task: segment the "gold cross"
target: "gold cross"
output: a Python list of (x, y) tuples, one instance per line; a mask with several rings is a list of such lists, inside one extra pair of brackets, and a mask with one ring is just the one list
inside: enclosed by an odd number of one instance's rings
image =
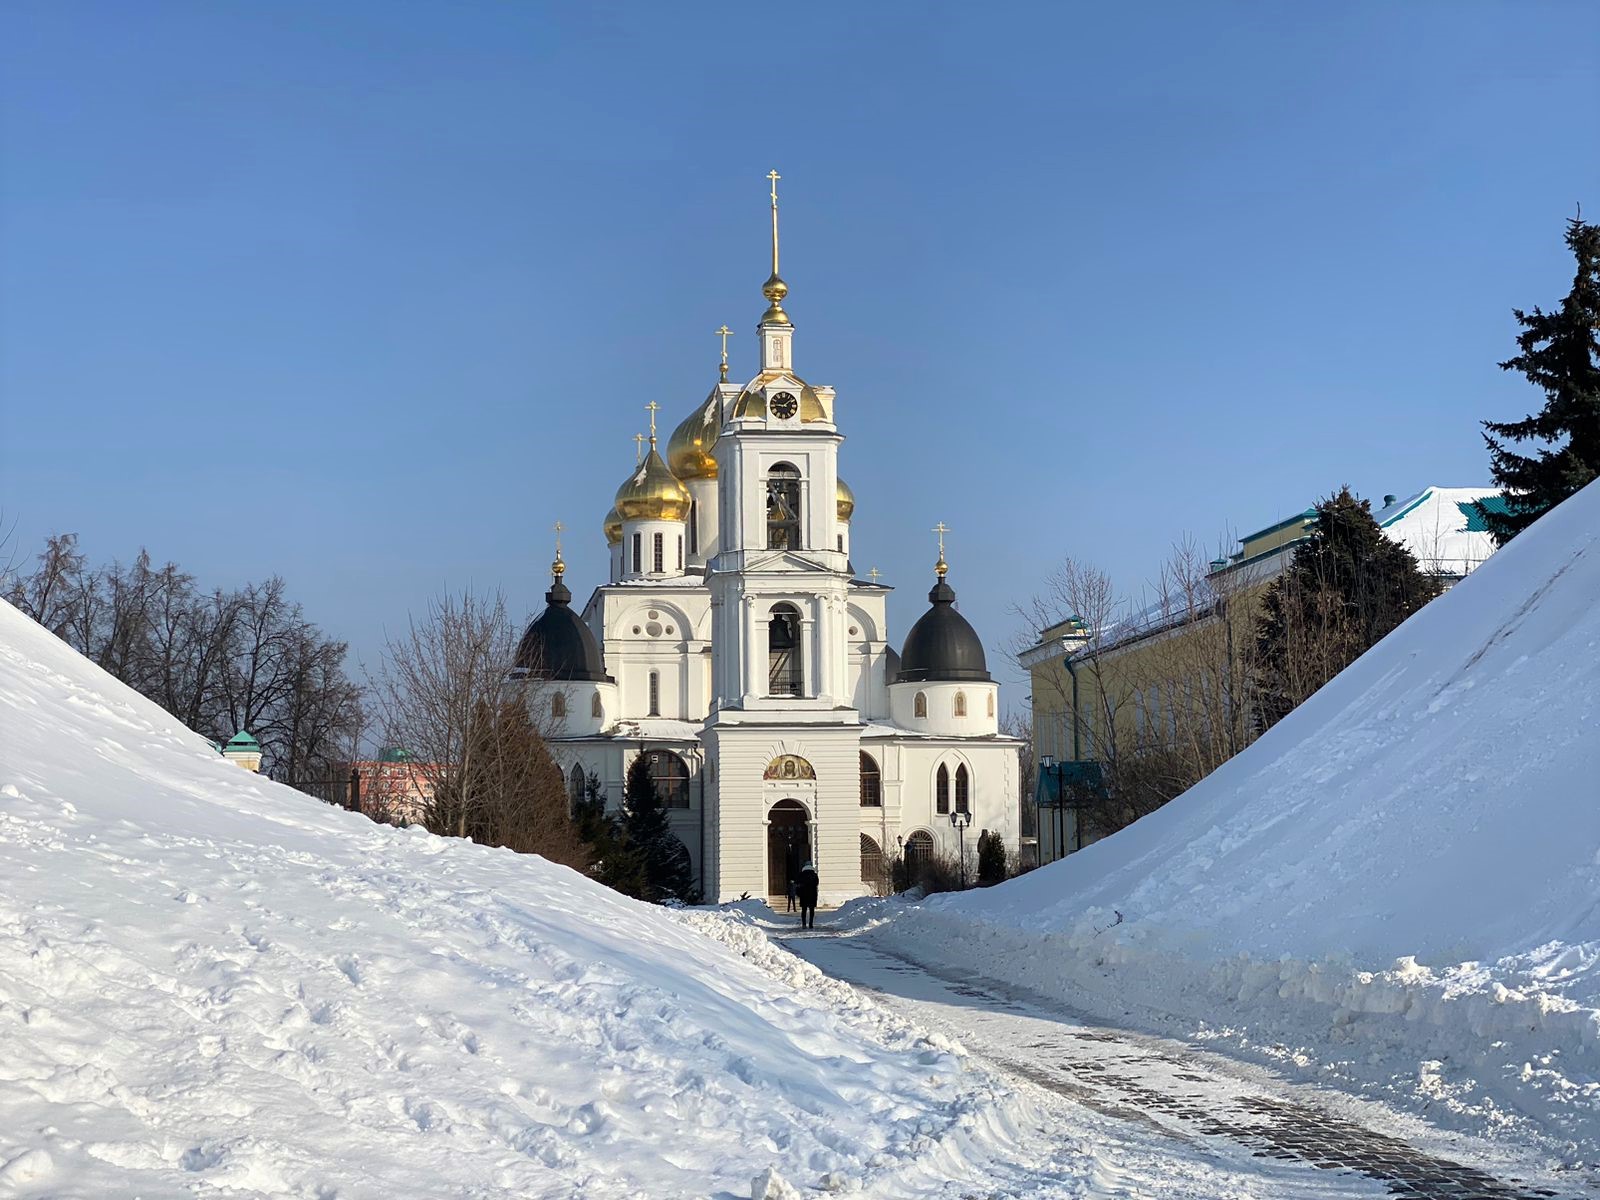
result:
[(874, 567), (869, 570), (869, 575), (875, 585), (881, 573), (878, 568)]
[(728, 358), (727, 341), (733, 331), (724, 323), (716, 332), (721, 338), (721, 377), (724, 383), (727, 379), (728, 369)]
[(653, 400), (645, 406), (650, 414), (650, 442), (653, 448), (656, 440), (656, 422), (655, 415), (661, 406)]
[(938, 535), (939, 556), (942, 561), (944, 557), (944, 535), (952, 530), (941, 521), (931, 530)]
[(562, 548), (561, 535), (565, 527), (562, 521), (558, 520), (553, 524), (553, 529), (556, 535), (556, 559), (559, 561), (562, 557)]
[(780, 174), (774, 169), (767, 176), (771, 182), (771, 199), (773, 207), (776, 207), (777, 201), (776, 182), (782, 178)]
[(642, 449), (645, 438), (644, 434), (635, 434), (634, 439), (636, 443), (636, 466), (642, 461), (643, 454)]

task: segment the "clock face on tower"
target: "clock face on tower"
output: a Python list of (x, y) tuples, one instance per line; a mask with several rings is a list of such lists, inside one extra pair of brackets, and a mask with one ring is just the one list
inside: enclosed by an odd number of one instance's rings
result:
[(792, 393), (785, 391), (776, 394), (773, 398), (771, 404), (771, 409), (774, 415), (781, 419), (787, 420), (792, 418), (798, 410), (798, 403)]

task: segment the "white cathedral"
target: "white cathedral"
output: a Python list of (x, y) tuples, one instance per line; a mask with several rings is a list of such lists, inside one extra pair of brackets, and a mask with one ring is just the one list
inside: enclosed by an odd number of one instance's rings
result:
[(743, 387), (728, 383), (725, 325), (721, 380), (673, 433), (663, 459), (652, 428), (648, 452), (619, 488), (603, 526), (610, 552), (610, 577), (575, 614), (558, 552), (546, 606), (521, 639), (514, 672), (576, 795), (597, 778), (611, 805), (620, 805), (627, 768), (637, 754), (645, 756), (706, 901), (781, 895), (805, 859), (815, 861), (824, 905), (871, 893), (886, 858), (955, 854), (964, 840), (970, 864), (979, 832), (999, 834), (1013, 857), (1018, 853), (1020, 742), (998, 733), (996, 692), (978, 635), (956, 608), (941, 544), (929, 606), (895, 652), (886, 623), (887, 586), (855, 577), (849, 540), (854, 498), (837, 471), (841, 443), (834, 388), (807, 384), (793, 369), (793, 325), (782, 304), (788, 289), (778, 272), (777, 174), (772, 173), (772, 273), (762, 290), (769, 303), (758, 327), (761, 371)]

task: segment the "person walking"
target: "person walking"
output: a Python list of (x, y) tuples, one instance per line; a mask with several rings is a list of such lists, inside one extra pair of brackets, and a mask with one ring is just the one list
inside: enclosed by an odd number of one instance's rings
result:
[(813, 863), (807, 860), (800, 873), (796, 885), (802, 920), (802, 928), (814, 928), (815, 914), (818, 899), (819, 881), (818, 874)]
[(792, 874), (788, 879), (787, 884), (787, 912), (792, 913), (796, 911), (797, 903), (797, 884)]

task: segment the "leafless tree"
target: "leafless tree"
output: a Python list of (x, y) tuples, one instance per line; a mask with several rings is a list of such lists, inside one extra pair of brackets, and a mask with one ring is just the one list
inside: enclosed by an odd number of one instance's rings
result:
[(403, 634), (388, 640), (381, 670), (372, 682), (384, 742), (406, 750), (430, 800), (427, 821), (431, 828), (581, 866), (587, 860), (571, 819), (567, 786), (547, 747), (548, 724), (536, 724), (534, 713), (549, 714), (549, 703), (529, 705), (523, 682), (507, 678), (517, 650), (517, 633), (502, 595), (465, 593), (432, 601), (422, 618), (412, 618)]

